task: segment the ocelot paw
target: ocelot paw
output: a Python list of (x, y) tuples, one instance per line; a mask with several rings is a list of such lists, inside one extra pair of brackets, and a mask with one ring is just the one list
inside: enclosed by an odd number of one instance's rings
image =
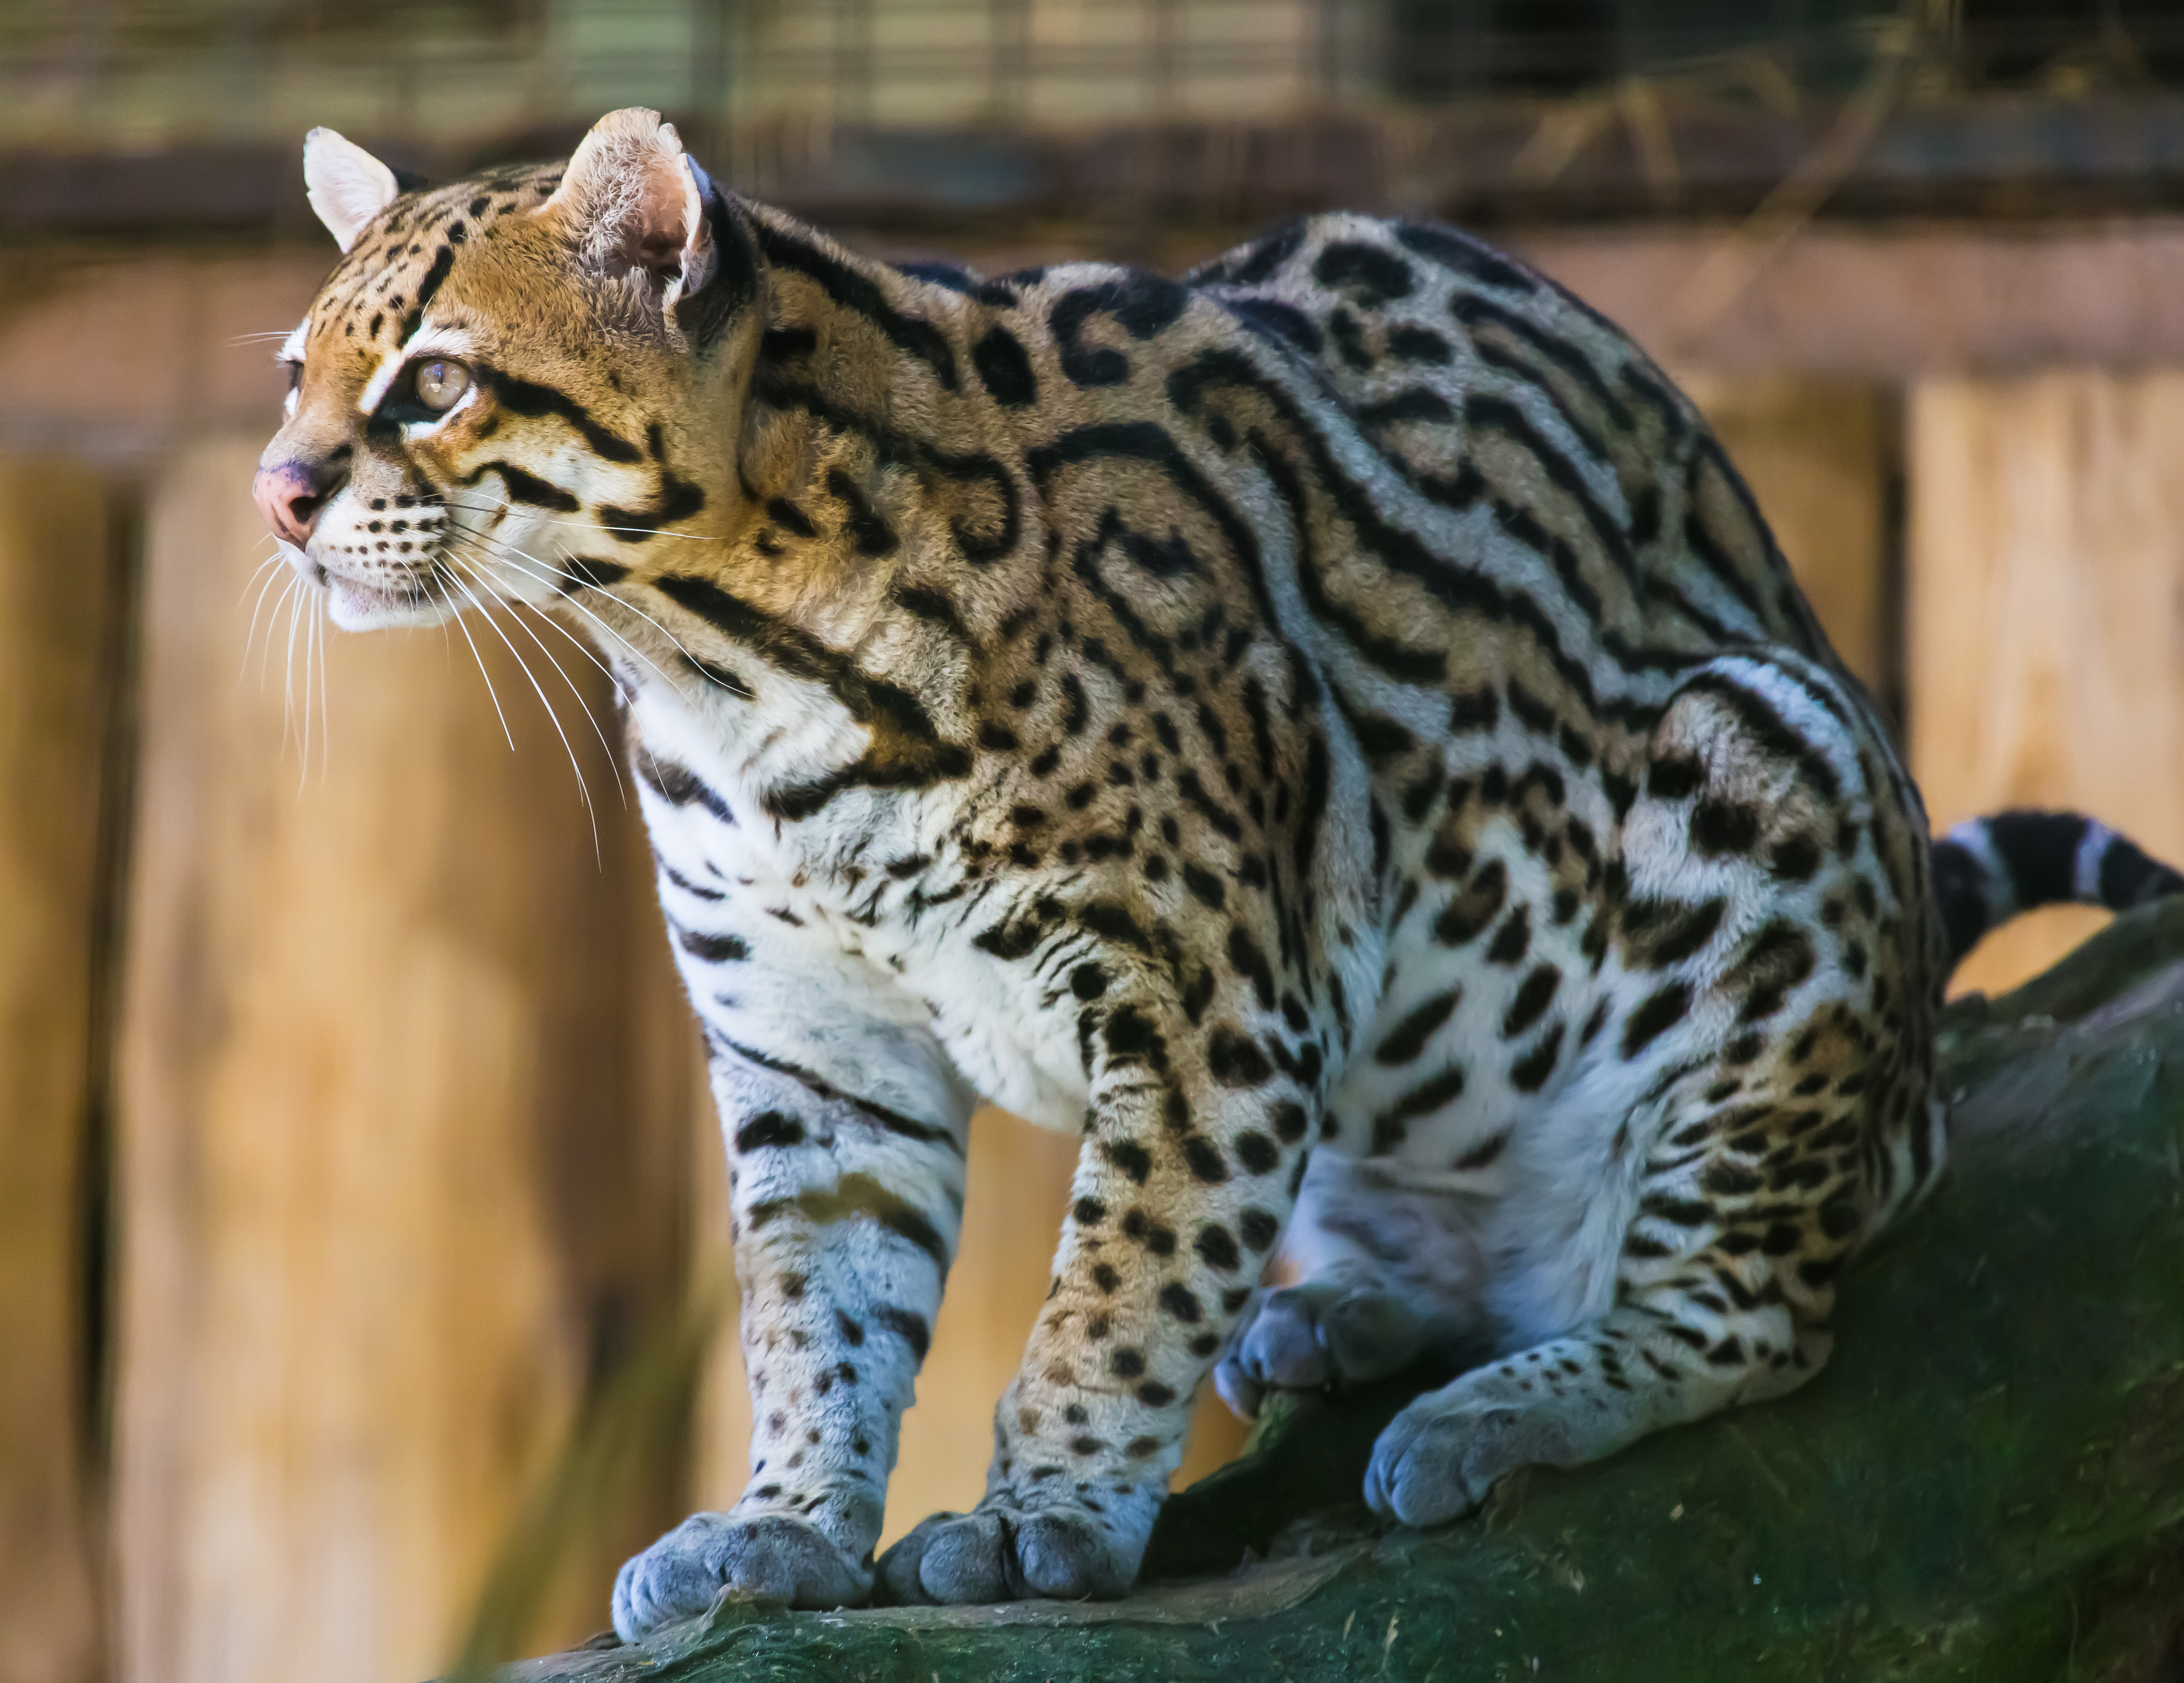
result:
[(1267, 1390), (1314, 1390), (1333, 1384), (1362, 1384), (1399, 1372), (1418, 1356), (1426, 1341), (1427, 1323), (1401, 1299), (1375, 1286), (1321, 1280), (1265, 1292), (1247, 1312), (1214, 1373), (1216, 1389), (1234, 1411), (1254, 1417)]
[(1585, 1457), (1573, 1452), (1565, 1416), (1557, 1400), (1513, 1399), (1496, 1396), (1473, 1376), (1416, 1398), (1396, 1415), (1375, 1441), (1364, 1485), (1364, 1499), (1373, 1510), (1412, 1527), (1428, 1527), (1459, 1518), (1482, 1506), (1496, 1484), (1524, 1467), (1538, 1464), (1570, 1465)]
[(702, 1513), (693, 1515), (624, 1564), (617, 1577), (611, 1603), (615, 1630), (627, 1641), (634, 1641), (660, 1625), (704, 1613), (725, 1588), (782, 1601), (797, 1608), (825, 1609), (863, 1604), (871, 1592), (873, 1575), (817, 1527), (795, 1514), (762, 1511), (745, 1516)]
[(1028, 1599), (1114, 1599), (1127, 1593), (1143, 1548), (1125, 1548), (1096, 1517), (1067, 1506), (1033, 1508), (994, 1502), (965, 1514), (941, 1513), (928, 1517), (886, 1552), (878, 1562), (879, 1597), (895, 1604), (965, 1604)]

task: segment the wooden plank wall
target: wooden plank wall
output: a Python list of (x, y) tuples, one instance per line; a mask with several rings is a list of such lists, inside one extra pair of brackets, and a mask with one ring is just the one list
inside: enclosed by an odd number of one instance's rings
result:
[[(1937, 831), (1975, 814), (2015, 805), (2074, 806), (2098, 814), (2169, 860), (2184, 859), (2184, 372), (2122, 373), (2084, 370), (2003, 379), (1939, 378), (1914, 387), (1905, 424), (1909, 489), (1908, 647), (1912, 762)], [(2070, 908), (2036, 914), (1992, 935), (1958, 975), (1958, 986), (1995, 989), (2043, 967), (2103, 920), (2099, 912)]]
[(96, 952), (111, 688), (103, 682), (114, 644), (120, 594), (109, 492), (98, 476), (64, 462), (0, 458), (0, 1683), (90, 1683), (100, 1669), (95, 1444), (87, 1441), (98, 1411), (85, 1343), (88, 1325), (87, 1145), (93, 1084)]
[[(322, 703), (304, 687), (302, 645), (284, 750), (285, 616), (244, 667), (254, 566), (270, 548), (247, 492), (260, 440), (253, 435), (180, 451), (153, 486), (147, 535), (141, 798), (124, 1036), (120, 1188), (125, 1222), (116, 1457), (120, 1671), (134, 1683), (265, 1683), (300, 1675), (375, 1683), (444, 1667), (521, 1492), (544, 1470), (579, 1404), (680, 1288), (688, 1020), (671, 994), (643, 837), (595, 741), (581, 755), (600, 808), (597, 844), (560, 745), (506, 655), (486, 662), (522, 751), (512, 754), (461, 634), (400, 633), (337, 644)], [(680, 1507), (671, 1466), (599, 1529), (563, 1602), (526, 1633), (532, 1647), (570, 1641), (600, 1627), (614, 1565)], [(610, 725), (598, 673), (582, 667), (586, 697)], [(301, 761), (295, 728), (308, 707), (313, 758)], [(572, 740), (588, 727), (563, 698)]]

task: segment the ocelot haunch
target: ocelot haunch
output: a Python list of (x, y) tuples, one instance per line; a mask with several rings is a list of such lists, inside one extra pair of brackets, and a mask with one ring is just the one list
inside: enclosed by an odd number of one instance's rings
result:
[[(345, 253), (283, 351), (294, 386), (255, 492), (291, 562), (345, 628), (437, 622), (488, 596), (564, 608), (616, 674), (669, 934), (705, 1038), (731, 1168), (754, 1473), (733, 1510), (694, 1516), (623, 1568), (612, 1616), (631, 1638), (737, 1588), (808, 1606), (1120, 1595), (1131, 1583), (1204, 1380), (1248, 1411), (1271, 1389), (1362, 1380), (1449, 1351), (1470, 1365), (1402, 1410), (1373, 1449), (1364, 1497), (1411, 1525), (1462, 1515), (1518, 1468), (1589, 1463), (1659, 1429), (1794, 1389), (1825, 1362), (1845, 1261), (1934, 1182), (1945, 1146), (1933, 1023), (1950, 965), (1993, 922), (2049, 900), (2131, 905), (2184, 880), (2079, 816), (2007, 813), (1936, 840), (1871, 702), (1829, 648), (1737, 474), (1691, 405), (1618, 330), (1531, 270), (1446, 227), (1337, 214), (1297, 220), (1179, 279), (1083, 262), (996, 277), (877, 262), (712, 182), (652, 112), (605, 117), (567, 161), (421, 187), (326, 129), (306, 143), (309, 198)], [(997, 1414), (988, 1491), (973, 1512), (931, 1517), (875, 1562), (887, 1478), (957, 1240), (970, 1115), (979, 1095), (1083, 1142), (1047, 1297)], [(1279, 1251), (1298, 1283), (1264, 1287)]]

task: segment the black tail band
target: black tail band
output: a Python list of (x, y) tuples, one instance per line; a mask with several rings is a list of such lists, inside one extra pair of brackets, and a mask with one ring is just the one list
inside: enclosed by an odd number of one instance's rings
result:
[(2120, 911), (2184, 890), (2184, 875), (2151, 857), (2128, 839), (2081, 814), (2014, 810), (1966, 822), (1932, 844), (1932, 878), (1953, 967), (1987, 931), (2021, 912), (2049, 904), (2090, 904)]

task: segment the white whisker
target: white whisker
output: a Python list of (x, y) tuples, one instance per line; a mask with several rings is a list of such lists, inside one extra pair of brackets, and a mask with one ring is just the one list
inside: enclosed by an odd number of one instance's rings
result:
[[(503, 540), (471, 536), (465, 541), (489, 545), (499, 552), (493, 558), (516, 572), (556, 590), (556, 605), (571, 607), (617, 642), (665, 681), (671, 682), (664, 670), (645, 653), (615, 627), (572, 595), (559, 593), (558, 585), (567, 575)], [(544, 571), (537, 572), (511, 557), (510, 552)], [(616, 597), (610, 599), (645, 618), (642, 612)]]
[(304, 623), (304, 635), (305, 681), (300, 713), (301, 736), (298, 784), (298, 794), (303, 794), (307, 787), (313, 735), (314, 678), (319, 616), (310, 611), (307, 602)]
[[(238, 610), (244, 599), (248, 596), (252, 587), (266, 570), (283, 560), (277, 549), (259, 560), (239, 591), (234, 605)], [(269, 534), (266, 542), (275, 542)]]
[[(288, 571), (284, 567), (267, 576), (268, 566), (281, 562), (282, 558), (276, 554), (266, 563), (263, 563), (251, 578), (254, 583), (264, 576), (264, 582), (259, 586), (257, 599), (254, 605), (238, 671), (237, 681), (239, 686), (247, 677), (248, 657), (254, 644), (257, 626), (266, 595), (280, 580), (281, 572)], [(239, 611), (242, 600), (238, 599), (236, 608)], [(292, 582), (294, 575), (291, 571), (288, 576)], [(247, 584), (245, 588), (246, 594), (250, 587)]]
[(548, 609), (519, 597), (501, 593), (501, 599), (512, 607), (527, 609), (545, 625), (554, 629), (579, 653), (611, 682), (616, 681), (614, 671), (601, 660), (591, 646), (554, 618)]
[(331, 755), (330, 705), (328, 689), (330, 670), (330, 623), (326, 617), (323, 597), (319, 603), (316, 621), (318, 626), (321, 781), (322, 788), (330, 774)]
[[(534, 644), (560, 676), (587, 717), (606, 754), (623, 806), (627, 806), (627, 793), (621, 783), (617, 759), (604, 731), (577, 686), (549, 648), (512, 610), (520, 604), (496, 588), (478, 568), (443, 549), (445, 559), (460, 569), (498, 603), (510, 609), (512, 621)], [(597, 665), (596, 658), (563, 628), (555, 627)]]
[[(665, 626), (634, 604), (602, 587), (590, 586), (600, 594), (649, 624), (691, 663), (697, 674), (716, 686), (744, 699), (753, 699), (749, 689), (722, 682)], [(530, 574), (538, 582), (555, 588), (561, 580), (574, 577), (563, 569), (557, 568), (503, 540), (489, 540), (504, 551), (510, 551), (546, 571), (546, 576)], [(499, 558), (518, 571), (526, 571), (504, 553)], [(647, 662), (664, 680), (668, 675), (648, 658)], [(582, 611), (590, 612), (565, 595), (562, 599), (579, 607)]]
[(259, 691), (262, 694), (269, 680), (270, 651), (275, 644), (280, 612), (287, 603), (290, 596), (300, 583), (300, 580), (290, 571), (280, 595), (275, 599), (274, 606), (267, 621), (267, 639), (261, 659)]
[(513, 657), (541, 702), (563, 744), (579, 787), (580, 794), (590, 819), (595, 852), (595, 860), (603, 869), (603, 858), (597, 826), (597, 815), (575, 750), (559, 720), (557, 711), (515, 644), (506, 635), (477, 594), (462, 578), (455, 577), (452, 582), (479, 610), (482, 620), (499, 637)]
[(284, 749), (289, 740), (291, 729), (294, 723), (293, 663), (296, 640), (304, 605), (303, 593), (299, 591), (292, 601), (284, 672), (284, 705), (282, 744)]
[(468, 644), (489, 694), (504, 730), (504, 733), (511, 752), (515, 751), (512, 733), (481, 654), (471, 636), (461, 615), (458, 612), (450, 617)]

